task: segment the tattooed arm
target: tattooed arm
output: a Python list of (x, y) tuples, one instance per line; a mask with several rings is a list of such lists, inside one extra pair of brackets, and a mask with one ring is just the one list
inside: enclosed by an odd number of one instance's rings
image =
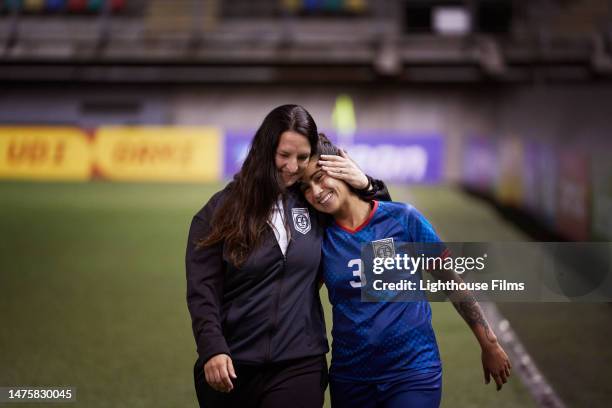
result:
[[(471, 329), (480, 345), (482, 353), (482, 362), (484, 374), (485, 384), (489, 383), (492, 376), (499, 391), (506, 382), (510, 374), (511, 368), (511, 364), (505, 352), (497, 340), (496, 336), (490, 327), (484, 315), (480, 306), (472, 294), (468, 291), (447, 291), (446, 293), (455, 308)], [(432, 271), (431, 273), (435, 278), (443, 280), (454, 280), (458, 283), (464, 282), (461, 277), (452, 271), (448, 272)]]

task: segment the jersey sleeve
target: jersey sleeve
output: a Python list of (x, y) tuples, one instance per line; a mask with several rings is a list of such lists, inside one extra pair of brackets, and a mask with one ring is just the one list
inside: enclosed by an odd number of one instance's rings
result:
[(442, 242), (432, 225), (416, 208), (409, 206), (407, 212), (407, 221), (408, 231), (411, 241), (415, 242), (434, 243)]
[(408, 206), (407, 213), (407, 226), (409, 238), (410, 241), (421, 244), (422, 251), (430, 256), (438, 256), (445, 258), (450, 255), (449, 250), (441, 239), (428, 219), (415, 208), (411, 206)]

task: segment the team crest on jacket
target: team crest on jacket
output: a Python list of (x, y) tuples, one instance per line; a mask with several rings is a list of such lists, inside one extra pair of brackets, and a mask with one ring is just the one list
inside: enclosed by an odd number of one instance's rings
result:
[(292, 215), (294, 227), (297, 231), (303, 234), (307, 234), (311, 228), (311, 223), (308, 210), (307, 208), (292, 208)]

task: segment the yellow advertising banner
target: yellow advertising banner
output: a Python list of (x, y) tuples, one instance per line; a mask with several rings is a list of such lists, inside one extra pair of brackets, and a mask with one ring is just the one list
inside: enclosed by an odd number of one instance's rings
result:
[(497, 187), (497, 198), (502, 204), (511, 206), (520, 207), (524, 200), (523, 198), (524, 194), (523, 190), (524, 178), (523, 174), (525, 169), (524, 160), (524, 146), (521, 139), (515, 137), (511, 137), (506, 139), (502, 139), (499, 144), (499, 177)]
[(46, 180), (86, 180), (90, 179), (91, 161), (91, 152), (89, 140), (82, 130), (70, 127), (15, 127), (1, 126), (0, 131), (0, 178)]
[(96, 133), (94, 148), (95, 152), (95, 175), (105, 179), (121, 181), (184, 181), (188, 182), (217, 181), (221, 176), (223, 145), (220, 130), (211, 127), (151, 126), (110, 126), (99, 128)]

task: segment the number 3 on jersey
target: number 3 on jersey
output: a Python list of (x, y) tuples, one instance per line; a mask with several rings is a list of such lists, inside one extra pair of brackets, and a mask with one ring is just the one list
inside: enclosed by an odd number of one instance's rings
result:
[(357, 258), (356, 259), (352, 259), (347, 263), (348, 268), (352, 270), (353, 276), (357, 277), (357, 280), (352, 280), (348, 283), (350, 283), (351, 287), (356, 288), (360, 288), (366, 283), (365, 276), (362, 276), (362, 264), (361, 259)]

